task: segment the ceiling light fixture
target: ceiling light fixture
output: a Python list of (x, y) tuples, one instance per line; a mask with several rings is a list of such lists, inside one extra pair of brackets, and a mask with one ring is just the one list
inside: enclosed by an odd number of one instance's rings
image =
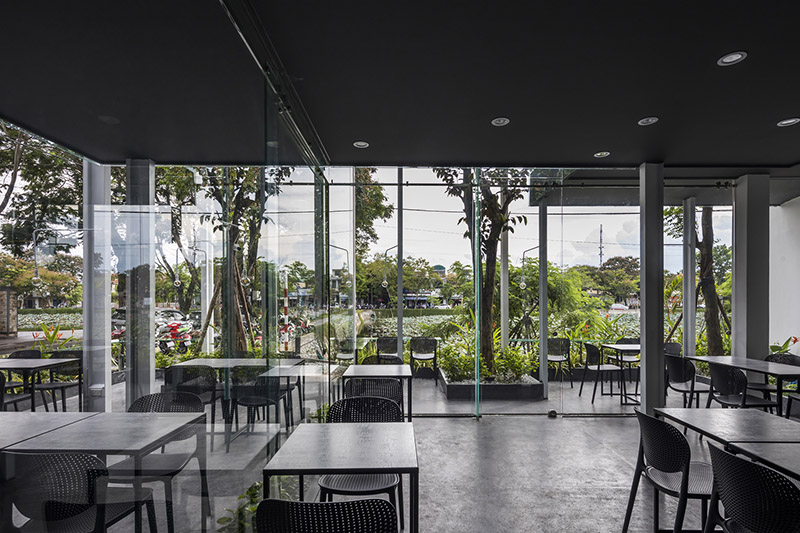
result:
[(361, 149), (365, 149), (369, 147), (370, 146), (368, 142), (359, 140), (361, 141), (355, 141), (353, 144), (354, 147)]
[(800, 123), (800, 118), (788, 118), (786, 119), (780, 120), (777, 124), (778, 127), (785, 127), (792, 126), (796, 124)]
[(648, 126), (654, 124), (659, 121), (659, 118), (655, 116), (649, 116), (651, 117), (647, 117), (640, 119), (637, 123), (638, 125), (643, 126)]
[(734, 65), (739, 63), (743, 61), (747, 56), (747, 52), (743, 51), (736, 51), (724, 55), (717, 60), (717, 65), (725, 67)]
[(607, 151), (601, 151), (594, 154), (592, 155), (596, 158), (603, 158), (607, 157), (611, 155), (611, 153)]
[(510, 119), (505, 117), (498, 117), (493, 119), (492, 119), (491, 123), (493, 126), (500, 127), (508, 125), (510, 123)]

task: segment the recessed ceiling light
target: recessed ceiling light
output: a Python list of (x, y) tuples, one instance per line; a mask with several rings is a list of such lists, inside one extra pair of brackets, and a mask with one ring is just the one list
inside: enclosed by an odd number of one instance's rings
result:
[(492, 120), (491, 123), (493, 126), (500, 127), (508, 125), (510, 123), (510, 119), (505, 117), (497, 117)]
[(594, 154), (595, 159), (596, 158), (603, 158), (607, 157), (611, 155), (611, 153), (607, 151), (601, 151)]
[(654, 116), (649, 116), (651, 117), (647, 117), (640, 119), (637, 123), (638, 125), (643, 126), (648, 126), (654, 124), (659, 121), (659, 118)]
[(718, 65), (723, 67), (730, 66), (737, 64), (743, 61), (747, 56), (747, 52), (743, 51), (737, 51), (726, 54), (718, 59), (717, 62)]
[(792, 126), (796, 124), (800, 123), (800, 118), (789, 118), (779, 121), (777, 124), (778, 127), (785, 127)]
[(369, 147), (369, 143), (365, 141), (354, 141), (353, 146), (360, 149), (364, 149)]

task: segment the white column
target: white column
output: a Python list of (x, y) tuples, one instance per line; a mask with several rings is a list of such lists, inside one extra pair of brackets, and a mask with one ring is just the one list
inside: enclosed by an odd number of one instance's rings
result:
[(696, 202), (695, 197), (684, 199), (683, 204), (684, 215), (683, 220), (683, 309), (683, 356), (693, 356), (696, 352), (696, 230)]
[(744, 357), (763, 359), (769, 352), (769, 175), (744, 175), (737, 180), (733, 192), (733, 228), (732, 353), (733, 357)]
[(84, 258), (83, 287), (83, 333), (84, 407), (85, 411), (111, 412), (111, 346), (110, 342), (111, 322), (111, 251), (110, 168), (84, 159), (83, 168), (83, 228), (90, 231), (83, 232), (83, 254)]
[[(214, 237), (212, 217), (208, 216), (203, 222), (203, 214), (209, 214), (216, 211), (215, 203), (204, 187), (196, 194), (197, 219), (199, 226), (197, 234), (197, 240), (193, 245), (197, 248), (196, 257), (198, 262), (202, 262), (200, 268), (201, 324), (207, 315), (214, 290)], [(213, 334), (209, 330), (205, 337), (202, 348), (203, 352), (212, 352), (214, 348)], [(214, 324), (213, 310), (210, 324)], [(262, 287), (262, 294), (266, 289)]]
[(663, 253), (663, 225), (664, 189), (663, 164), (644, 163), (639, 166), (640, 180), (640, 249), (641, 271), (640, 283), (641, 303), (641, 406), (644, 411), (652, 415), (654, 408), (665, 406), (665, 392), (664, 388), (665, 366), (663, 347), (664, 290)]
[(549, 390), (547, 357), (548, 353), (548, 289), (547, 280), (548, 276), (547, 261), (548, 254), (547, 207), (547, 197), (543, 196), (539, 203), (539, 325), (539, 378), (543, 386), (543, 398), (547, 400)]

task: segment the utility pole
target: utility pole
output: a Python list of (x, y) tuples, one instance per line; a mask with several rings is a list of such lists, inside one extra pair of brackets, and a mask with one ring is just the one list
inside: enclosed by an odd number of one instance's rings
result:
[(602, 267), (603, 263), (603, 226), (601, 223), (600, 228), (599, 249), (600, 267)]

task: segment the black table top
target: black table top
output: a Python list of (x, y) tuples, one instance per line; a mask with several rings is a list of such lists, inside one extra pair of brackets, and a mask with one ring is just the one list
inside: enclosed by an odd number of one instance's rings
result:
[(701, 409), (667, 408), (656, 408), (655, 411), (658, 415), (676, 422), (726, 445), (732, 442), (791, 442), (800, 443), (800, 423), (754, 409), (723, 409), (719, 408)]
[(25, 412), (0, 412), (0, 449), (4, 449), (31, 438), (94, 416), (98, 414), (93, 412), (66, 412), (56, 413), (23, 411)]
[(376, 365), (351, 365), (343, 374), (343, 378), (411, 378), (412, 376), (410, 365), (389, 365), (380, 364)]
[(11, 452), (45, 453), (56, 452), (77, 452), (116, 455), (135, 455), (147, 451), (168, 441), (183, 430), (189, 424), (204, 423), (205, 413), (97, 413), (96, 415), (56, 429), (21, 442), (6, 449)]
[(800, 479), (800, 443), (751, 443), (732, 443), (728, 446), (733, 452), (745, 455), (788, 476), (796, 479)]
[(331, 364), (329, 369), (328, 364), (319, 364), (307, 363), (302, 365), (288, 366), (277, 366), (272, 368), (266, 372), (260, 374), (260, 377), (302, 377), (311, 379), (322, 378), (326, 378), (341, 367), (335, 364)]
[(302, 364), (304, 360), (300, 358), (267, 359), (259, 358), (196, 358), (172, 365), (176, 367), (197, 366), (205, 366), (220, 370), (229, 368), (242, 367), (267, 367), (267, 360), (270, 367), (287, 366), (294, 366)]
[(292, 434), (264, 468), (264, 473), (268, 475), (288, 475), (338, 473), (373, 473), (384, 472), (407, 473), (419, 472), (414, 429), (412, 423), (347, 423), (301, 424)]
[(0, 370), (29, 371), (43, 370), (56, 367), (62, 365), (79, 361), (77, 358), (50, 359), (15, 359), (2, 358), (0, 361)]
[(685, 358), (691, 360), (715, 364), (720, 364), (758, 373), (771, 375), (777, 377), (795, 377), (800, 376), (800, 367), (786, 364), (763, 361), (763, 360), (726, 356), (686, 356)]

